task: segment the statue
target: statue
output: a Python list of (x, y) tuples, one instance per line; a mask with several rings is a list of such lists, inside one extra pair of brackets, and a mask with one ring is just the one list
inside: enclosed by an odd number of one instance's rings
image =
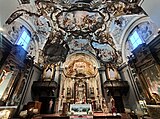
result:
[(67, 95), (71, 95), (71, 88), (69, 87), (67, 87)]
[(157, 103), (159, 104), (160, 102), (160, 96), (156, 93), (152, 93), (152, 96), (153, 98), (156, 102)]
[(111, 106), (111, 110), (112, 114), (115, 113), (116, 113), (115, 102), (114, 98), (111, 96), (110, 100)]
[(104, 110), (101, 110), (105, 113), (108, 113), (109, 112), (108, 108), (106, 104), (105, 98), (102, 98), (101, 104), (102, 102), (102, 109)]
[(53, 109), (53, 99), (50, 99), (49, 104), (48, 113), (51, 114)]
[(4, 69), (0, 75), (0, 86), (2, 84), (6, 77), (7, 72), (6, 72)]
[(90, 94), (94, 94), (94, 87), (90, 87)]

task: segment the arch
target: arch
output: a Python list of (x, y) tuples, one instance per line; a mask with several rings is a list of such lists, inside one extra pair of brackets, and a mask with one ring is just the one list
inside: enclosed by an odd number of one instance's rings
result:
[(39, 44), (37, 40), (33, 39), (33, 36), (36, 31), (36, 28), (34, 24), (29, 20), (26, 20), (23, 16), (19, 18), (15, 21), (21, 23), (22, 24), (31, 32), (32, 40), (33, 40), (33, 44), (31, 44), (30, 44), (29, 48), (31, 45), (33, 45), (32, 48), (33, 46), (35, 50), (35, 54), (32, 56), (36, 56), (35, 57), (34, 61), (38, 63), (39, 51)]
[[(12, 26), (16, 24), (19, 29), (22, 25), (26, 27), (24, 28), (27, 28), (31, 34), (31, 40), (28, 48), (31, 47), (33, 47), (35, 51), (33, 55), (31, 56), (35, 56), (35, 62), (38, 62), (39, 52), (38, 53), (39, 49), (39, 44), (36, 38), (35, 40), (33, 37), (36, 32), (36, 28), (35, 26), (30, 19), (24, 19), (26, 18), (22, 16), (18, 18), (17, 18), (14, 23), (15, 24), (11, 24), (7, 26), (6, 25), (6, 29), (4, 33), (4, 34), (7, 39), (9, 39), (12, 44), (16, 44), (15, 43), (17, 39), (18, 38), (13, 38), (8, 32), (11, 28)], [(19, 36), (19, 32), (15, 34), (17, 34), (17, 36)], [(29, 52), (29, 49), (26, 51)]]
[[(123, 44), (124, 40), (125, 37), (129, 37), (128, 36), (130, 32), (130, 30), (131, 32), (133, 28), (142, 22), (146, 21), (146, 18), (148, 21), (149, 17), (143, 15), (139, 16), (141, 15), (135, 15), (135, 16), (127, 25), (123, 31), (123, 32), (120, 38), (120, 42), (118, 43)], [(126, 34), (127, 32), (127, 36)]]
[(137, 17), (133, 19), (130, 23), (129, 25), (128, 23), (128, 28), (127, 26), (123, 33), (120, 39), (121, 48), (122, 54), (123, 63), (126, 63), (127, 62), (126, 55), (126, 44), (128, 37), (130, 33), (135, 27), (141, 23), (148, 21), (150, 22), (151, 21), (149, 17), (147, 16), (140, 16), (142, 17)]
[(66, 64), (67, 66), (68, 62), (72, 61), (70, 60), (76, 56), (81, 56), (79, 55), (87, 57), (89, 59), (89, 63), (90, 62), (94, 63), (96, 68), (100, 68), (101, 66), (100, 67), (100, 63), (97, 59), (96, 56), (90, 53), (89, 53), (82, 51), (79, 51), (75, 52), (67, 56), (66, 60), (63, 65), (63, 69), (65, 66)]
[(20, 17), (15, 21), (18, 21), (24, 25), (28, 28), (30, 28), (28, 29), (32, 31), (30, 32), (35, 32), (36, 30), (36, 26), (35, 28), (34, 24), (31, 23), (30, 20), (27, 20), (22, 16)]

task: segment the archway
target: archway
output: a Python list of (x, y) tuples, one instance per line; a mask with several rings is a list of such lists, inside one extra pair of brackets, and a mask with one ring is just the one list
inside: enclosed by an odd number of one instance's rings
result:
[(98, 69), (100, 65), (96, 58), (93, 56), (89, 54), (87, 54), (83, 52), (79, 52), (72, 54), (67, 57), (66, 60), (63, 65), (63, 71), (61, 79), (59, 97), (59, 108), (58, 106), (59, 111), (65, 108), (63, 106), (64, 103), (68, 105), (73, 104), (84, 104), (88, 103), (93, 105), (92, 106), (95, 111), (99, 111), (102, 110), (102, 101), (103, 99), (101, 87), (101, 82), (99, 74)]

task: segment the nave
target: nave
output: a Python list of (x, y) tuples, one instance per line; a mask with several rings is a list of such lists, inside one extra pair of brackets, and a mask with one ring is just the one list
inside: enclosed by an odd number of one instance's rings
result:
[(160, 2), (157, 0), (153, 1), (141, 0), (12, 0), (12, 2), (8, 0), (1, 0), (0, 3), (0, 119), (16, 118), (31, 119), (60, 118), (103, 119), (109, 119), (160, 119), (160, 35), (158, 6)]

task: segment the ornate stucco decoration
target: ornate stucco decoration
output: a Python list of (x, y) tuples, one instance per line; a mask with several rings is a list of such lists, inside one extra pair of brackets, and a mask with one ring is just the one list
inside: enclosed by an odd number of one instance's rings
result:
[[(64, 61), (66, 56), (76, 51), (82, 51), (90, 52), (96, 56), (101, 59), (102, 62), (108, 63), (113, 61), (116, 63), (119, 56), (121, 55), (119, 51), (116, 51), (116, 47), (114, 38), (111, 34), (110, 27), (110, 22), (114, 20), (114, 24), (123, 25), (120, 18), (124, 18), (118, 16), (126, 15), (143, 13), (143, 11), (138, 5), (139, 0), (134, 1), (126, 0), (128, 1), (119, 0), (115, 1), (107, 0), (90, 0), (86, 1), (82, 0), (55, 0), (57, 1), (49, 0), (36, 0), (34, 4), (26, 4), (30, 1), (25, 2), (23, 1), (21, 6), (12, 14), (6, 22), (8, 25), (13, 23), (16, 19), (25, 17), (29, 21), (28, 23), (34, 25), (34, 30), (32, 31), (33, 41), (37, 41), (38, 43), (32, 41), (32, 45), (37, 44), (36, 51), (33, 46), (29, 48), (29, 54), (35, 55), (30, 52), (39, 52), (36, 58), (41, 57), (41, 60), (43, 63), (48, 62), (55, 62)], [(102, 50), (103, 44), (106, 48)], [(106, 55), (101, 55), (107, 53), (105, 52), (110, 52)], [(61, 35), (55, 35), (59, 33)], [(96, 46), (92, 45), (96, 43)], [(42, 58), (44, 55), (44, 59)]]
[(95, 32), (97, 29), (102, 28), (102, 26), (104, 22), (104, 16), (98, 11), (92, 11), (80, 10), (76, 9), (78, 10), (73, 10), (63, 11), (59, 13), (56, 17), (57, 17), (57, 21), (59, 28), (60, 28), (67, 32), (71, 32), (73, 35), (77, 36), (86, 34)]
[(93, 61), (88, 59), (89, 58), (88, 56), (83, 54), (78, 54), (80, 55), (76, 55), (72, 56), (72, 59), (65, 62), (64, 67), (64, 72), (63, 70), (65, 77), (74, 78), (91, 78), (96, 76), (97, 74), (97, 68)]
[(119, 43), (121, 36), (123, 32), (123, 31), (130, 22), (130, 20), (131, 22), (133, 18), (137, 16), (138, 15), (133, 16), (131, 15), (127, 15), (125, 16), (121, 16), (116, 19), (113, 20), (111, 24), (111, 26), (112, 26), (110, 30), (111, 32), (111, 34), (116, 41), (118, 43)]
[[(47, 5), (51, 4), (54, 6), (54, 10), (51, 13), (51, 19), (52, 19), (54, 23), (56, 23), (57, 32), (61, 31), (62, 32), (64, 36), (63, 40), (68, 44), (70, 51), (69, 49), (69, 54), (70, 54), (77, 51), (88, 51), (94, 54), (104, 63), (108, 63), (112, 62), (113, 63), (122, 62), (122, 58), (117, 58), (121, 56), (121, 52), (116, 50), (115, 40), (114, 42), (112, 35), (110, 35), (111, 32), (109, 28), (111, 24), (109, 22), (113, 20), (115, 25), (122, 27), (119, 29), (124, 29), (128, 21), (124, 18), (118, 16), (141, 13), (144, 11), (138, 6), (138, 1), (103, 1), (99, 0), (97, 1), (93, 0), (87, 1), (71, 0), (73, 1), (67, 0), (64, 1), (55, 2), (49, 1)], [(124, 22), (121, 21), (124, 20)]]

